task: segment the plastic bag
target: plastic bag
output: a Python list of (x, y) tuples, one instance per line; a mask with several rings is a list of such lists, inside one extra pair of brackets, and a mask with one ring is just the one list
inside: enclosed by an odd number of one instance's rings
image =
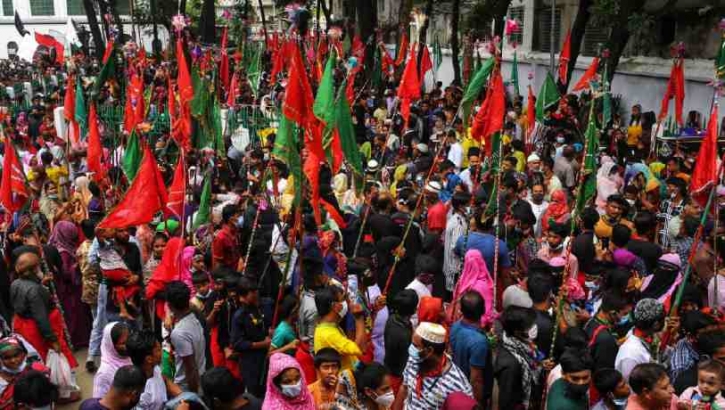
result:
[(73, 393), (79, 390), (75, 383), (75, 382), (68, 360), (60, 353), (54, 350), (50, 349), (47, 354), (46, 365), (50, 370), (50, 381), (59, 387), (59, 395), (61, 399), (65, 399), (70, 398)]

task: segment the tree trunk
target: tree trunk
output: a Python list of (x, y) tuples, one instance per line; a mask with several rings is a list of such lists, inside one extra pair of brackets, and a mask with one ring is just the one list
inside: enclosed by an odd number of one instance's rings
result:
[(95, 55), (100, 59), (103, 55), (105, 50), (103, 36), (96, 16), (96, 12), (92, 0), (83, 0), (83, 4), (86, 14), (88, 21), (89, 28), (92, 36), (95, 50)]
[(494, 2), (493, 8), (494, 31), (495, 36), (503, 38), (504, 32), (505, 24), (503, 19), (506, 15), (511, 2), (511, 0), (499, 0)]
[(459, 61), (459, 56), (460, 50), (458, 34), (459, 30), (460, 10), (460, 0), (453, 0), (452, 9), (451, 34), (450, 42), (451, 52), (451, 61), (453, 65), (454, 79), (452, 84), (460, 86), (462, 84), (461, 77), (461, 71)]
[(149, 5), (150, 3), (150, 8), (152, 19), (153, 19), (152, 24), (153, 36), (152, 47), (152, 51), (155, 56), (159, 56), (162, 48), (158, 38), (157, 10), (156, 4), (158, 0), (150, 0)]
[(423, 79), (424, 73), (421, 73), (421, 67), (424, 51), (423, 47), (427, 47), (427, 31), (432, 17), (433, 0), (427, 0), (426, 7), (424, 12), (427, 17), (424, 22), (423, 26), (419, 28), (418, 37), (418, 43), (417, 68), (418, 74), (422, 85), (424, 83)]
[(199, 33), (202, 43), (212, 44), (215, 43), (216, 36), (215, 19), (216, 15), (215, 10), (214, 0), (203, 0), (201, 14), (199, 24)]
[(577, 60), (580, 53), (581, 44), (583, 40), (587, 24), (591, 15), (589, 9), (592, 4), (592, 0), (579, 0), (579, 6), (575, 20), (571, 29), (570, 42), (570, 58), (568, 65), (566, 84), (562, 84), (559, 80), (558, 85), (561, 94), (565, 94), (572, 75), (573, 70), (575, 69)]
[(327, 1), (325, 0), (319, 0), (320, 6), (325, 17), (326, 21), (326, 28), (328, 27), (331, 22), (332, 18), (331, 17), (331, 12), (327, 5)]
[[(365, 65), (365, 67), (372, 67), (374, 61), (376, 42), (374, 38), (377, 25), (377, 0), (358, 0), (357, 15), (361, 39), (365, 44), (365, 62), (358, 62)], [(367, 69), (366, 71), (366, 78), (372, 75), (373, 70)], [(372, 41), (367, 41), (370, 40), (373, 35)]]
[(608, 64), (608, 76), (610, 84), (616, 71), (617, 66), (631, 35), (628, 24), (628, 17), (633, 14), (641, 12), (646, 0), (629, 0), (620, 2), (620, 9), (615, 24), (611, 28), (610, 35), (607, 42), (607, 46), (610, 52), (610, 56)]

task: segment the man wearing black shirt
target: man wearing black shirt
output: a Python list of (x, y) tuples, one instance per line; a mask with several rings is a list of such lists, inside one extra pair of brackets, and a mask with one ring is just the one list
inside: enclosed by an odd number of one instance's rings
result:
[(264, 385), (261, 375), (263, 371), (266, 357), (271, 341), (262, 313), (259, 307), (259, 291), (257, 285), (247, 278), (242, 276), (237, 287), (240, 305), (232, 320), (231, 339), (234, 352), (240, 354), (240, 370), (244, 381), (250, 393), (257, 397), (263, 397)]
[(535, 273), (530, 275), (527, 281), (528, 292), (533, 302), (533, 307), (536, 312), (536, 318), (535, 322), (538, 329), (538, 333), (535, 342), (539, 350), (547, 357), (549, 356), (554, 326), (554, 320), (549, 312), (551, 305), (551, 294), (553, 286), (551, 276), (539, 273)]
[(588, 321), (584, 328), (587, 334), (588, 340), (588, 347), (594, 361), (594, 371), (605, 368), (614, 368), (615, 361), (619, 348), (615, 335), (611, 332), (616, 326), (621, 325), (626, 321), (632, 308), (631, 303), (623, 296), (613, 292), (604, 294), (601, 306), (596, 315)]
[(658, 245), (654, 243), (655, 236), (656, 218), (654, 214), (648, 211), (640, 211), (634, 219), (634, 223), (636, 232), (627, 245), (627, 249), (642, 259), (644, 262), (648, 272), (653, 272), (659, 259), (662, 255), (662, 248)]
[(595, 208), (585, 208), (581, 215), (579, 223), (582, 230), (580, 234), (576, 236), (572, 244), (571, 252), (575, 255), (579, 263), (580, 271), (590, 275), (595, 258), (594, 233), (594, 227), (599, 220), (599, 215)]
[(408, 349), (411, 343), (413, 331), (411, 319), (416, 310), (418, 302), (418, 295), (411, 289), (405, 289), (398, 293), (392, 301), (393, 312), (389, 317), (386, 323), (384, 332), (385, 352), (384, 363), (390, 371), (393, 381), (393, 387), (399, 387), (408, 358)]

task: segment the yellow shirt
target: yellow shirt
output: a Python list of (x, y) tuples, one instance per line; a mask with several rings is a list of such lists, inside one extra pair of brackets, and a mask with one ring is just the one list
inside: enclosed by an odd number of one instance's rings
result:
[(479, 143), (470, 136), (470, 127), (462, 138), (459, 134), (459, 139), (461, 142), (463, 152), (462, 169), (466, 169), (469, 165), (468, 156), (468, 152), (470, 148), (479, 146)]
[(524, 153), (520, 151), (514, 151), (512, 155), (514, 157), (517, 159), (516, 171), (519, 172), (524, 172), (526, 163), (526, 158)]
[(353, 341), (346, 337), (343, 331), (336, 324), (330, 323), (319, 323), (315, 329), (314, 338), (314, 352), (316, 353), (320, 350), (327, 347), (335, 349), (342, 356), (341, 365), (342, 370), (353, 370), (354, 366), (358, 362), (358, 357), (362, 356), (362, 352), (359, 346)]

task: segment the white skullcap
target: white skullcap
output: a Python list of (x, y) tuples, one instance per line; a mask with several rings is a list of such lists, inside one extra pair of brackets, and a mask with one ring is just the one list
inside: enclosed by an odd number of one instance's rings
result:
[(426, 341), (433, 343), (440, 344), (444, 344), (446, 340), (446, 329), (441, 325), (436, 323), (428, 322), (421, 322), (416, 329), (416, 334)]
[(533, 153), (529, 155), (527, 159), (527, 162), (536, 162), (541, 160), (539, 156), (535, 153)]

